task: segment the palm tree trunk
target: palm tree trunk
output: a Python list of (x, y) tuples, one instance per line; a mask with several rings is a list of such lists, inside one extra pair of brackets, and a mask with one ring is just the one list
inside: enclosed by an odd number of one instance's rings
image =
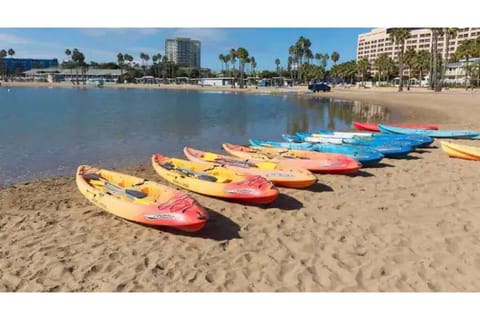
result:
[(450, 39), (448, 29), (445, 32), (445, 41), (444, 45), (445, 51), (444, 62), (442, 67), (442, 71), (440, 84), (440, 88), (439, 92), (443, 88), (445, 79), (447, 66), (449, 53), (449, 41)]
[(401, 50), (399, 56), (399, 73), (400, 75), (399, 92), (403, 91), (403, 61), (404, 43), (404, 39), (401, 43), (400, 50)]
[(469, 63), (469, 59), (468, 55), (466, 59), (465, 76), (465, 89), (468, 90), (468, 85), (467, 87), (468, 79)]

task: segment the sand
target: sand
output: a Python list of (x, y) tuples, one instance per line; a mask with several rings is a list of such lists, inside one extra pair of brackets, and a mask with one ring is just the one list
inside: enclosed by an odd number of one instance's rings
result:
[[(378, 168), (365, 168), (356, 176), (318, 175), (319, 184), (307, 190), (280, 188), (281, 197), (270, 206), (249, 206), (192, 194), (212, 215), (204, 230), (196, 234), (187, 234), (135, 224), (106, 213), (86, 200), (76, 188), (73, 176), (39, 180), (0, 189), (0, 291), (287, 291), (480, 291), (480, 162), (450, 158), (439, 149), (437, 140), (433, 147), (413, 154), (409, 159), (399, 160), (387, 159)], [(480, 94), (456, 90), (437, 94), (421, 89), (398, 93), (391, 89), (349, 89), (335, 88), (332, 93), (314, 95), (358, 99), (386, 105), (404, 114), (407, 122), (427, 122), (440, 124), (442, 128), (480, 129)], [(117, 170), (163, 182), (147, 164)], [(461, 141), (466, 144), (480, 146), (480, 141)]]

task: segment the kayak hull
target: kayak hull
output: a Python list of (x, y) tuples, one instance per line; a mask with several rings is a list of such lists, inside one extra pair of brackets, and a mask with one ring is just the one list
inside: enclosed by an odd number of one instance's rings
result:
[[(201, 230), (204, 226), (208, 218), (208, 214), (205, 209), (198, 204), (195, 200), (184, 193), (175, 189), (136, 177), (109, 170), (105, 170), (85, 165), (78, 167), (76, 175), (76, 183), (79, 190), (88, 200), (102, 209), (108, 212), (124, 219), (148, 225), (170, 227), (189, 232), (193, 232)], [(106, 180), (108, 185), (110, 183), (141, 192), (147, 195), (144, 199), (132, 199), (125, 195), (121, 194), (114, 194), (105, 183), (98, 184), (93, 180), (88, 178), (88, 174), (96, 174)]]
[[(217, 165), (224, 166), (228, 168), (242, 173), (261, 176), (272, 182), (278, 186), (294, 188), (305, 188), (310, 186), (317, 182), (317, 178), (308, 170), (301, 168), (290, 167), (283, 164), (269, 162), (265, 162), (260, 165), (240, 159), (226, 155), (222, 155), (213, 153), (209, 153), (191, 148), (185, 147), (183, 151), (186, 157), (191, 161), (202, 163), (212, 163)], [(266, 166), (270, 168), (262, 168)]]
[[(431, 124), (389, 124), (387, 125), (402, 128), (420, 129), (433, 130), (439, 130), (438, 126)], [(353, 125), (356, 129), (376, 132), (380, 132), (380, 127), (379, 129), (378, 123), (371, 123), (353, 122)]]
[[(228, 153), (240, 158), (258, 162), (265, 161), (275, 162), (286, 166), (290, 166), (307, 169), (313, 172), (329, 174), (350, 174), (356, 172), (361, 168), (361, 164), (353, 158), (338, 154), (322, 153), (305, 150), (291, 150), (282, 148), (264, 147), (247, 147), (229, 144), (224, 144), (223, 147)], [(251, 139), (251, 142), (256, 141)]]
[[(152, 155), (152, 165), (155, 171), (164, 179), (171, 183), (187, 190), (206, 195), (221, 198), (239, 201), (239, 202), (257, 204), (268, 204), (274, 201), (278, 197), (279, 193), (272, 183), (261, 176), (238, 173), (233, 170), (210, 164), (199, 163), (175, 158), (171, 158), (158, 154)], [(202, 179), (202, 177), (214, 178), (218, 181), (211, 181)], [(200, 173), (196, 175), (185, 173), (185, 169), (191, 172)], [(175, 168), (171, 169), (172, 163)]]
[(443, 138), (470, 139), (478, 135), (480, 133), (473, 131), (451, 130), (428, 130), (418, 129), (400, 128), (388, 126), (380, 124), (379, 127), (381, 132), (393, 134), (414, 134), (425, 135), (434, 138)]
[(443, 141), (441, 141), (441, 147), (443, 151), (447, 153), (450, 157), (454, 157), (469, 160), (473, 160), (480, 161), (480, 148), (478, 147), (469, 146)]

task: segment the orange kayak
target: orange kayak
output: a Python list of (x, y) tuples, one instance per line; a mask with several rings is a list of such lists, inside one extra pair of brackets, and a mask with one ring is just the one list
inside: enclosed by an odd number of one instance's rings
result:
[(284, 165), (307, 169), (313, 172), (337, 174), (348, 174), (356, 172), (361, 168), (361, 164), (353, 158), (339, 154), (315, 152), (315, 151), (296, 150), (268, 147), (248, 147), (230, 144), (223, 144), (223, 148), (229, 153), (234, 156), (252, 161), (259, 162), (269, 161), (278, 163)]
[(266, 204), (273, 202), (279, 195), (278, 191), (271, 182), (260, 176), (240, 173), (230, 169), (210, 164), (199, 163), (175, 158), (171, 158), (157, 154), (152, 156), (152, 165), (156, 172), (163, 178), (171, 183), (191, 191), (202, 194), (221, 198), (225, 198), (249, 203)]
[(76, 177), (76, 183), (81, 193), (91, 202), (106, 211), (122, 218), (136, 222), (150, 225), (171, 227), (186, 231), (197, 231), (203, 228), (208, 218), (207, 212), (192, 198), (180, 191), (151, 181), (113, 171), (100, 169), (82, 164), (77, 170)]
[(280, 186), (296, 188), (302, 188), (310, 186), (316, 182), (317, 178), (308, 170), (301, 168), (290, 167), (283, 164), (272, 162), (252, 162), (248, 160), (240, 159), (231, 156), (212, 153), (185, 147), (184, 149), (184, 153), (189, 160), (202, 163), (209, 163), (225, 167), (230, 169), (248, 174), (261, 176), (273, 182), (275, 185)]

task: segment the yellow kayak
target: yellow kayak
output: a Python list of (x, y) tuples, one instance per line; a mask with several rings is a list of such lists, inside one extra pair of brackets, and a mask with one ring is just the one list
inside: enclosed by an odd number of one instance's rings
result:
[(76, 177), (76, 184), (81, 193), (91, 202), (106, 211), (122, 218), (141, 223), (151, 225), (172, 227), (185, 231), (197, 231), (203, 228), (208, 218), (207, 212), (193, 199), (183, 192), (151, 181), (113, 171), (101, 169), (85, 165), (80, 165), (77, 170)]
[(458, 144), (444, 141), (441, 141), (441, 146), (443, 151), (447, 153), (450, 157), (455, 157), (470, 160), (475, 160), (479, 161), (480, 159), (480, 147), (476, 147)]
[(184, 149), (184, 153), (188, 159), (195, 162), (216, 164), (217, 165), (248, 174), (259, 175), (273, 182), (275, 185), (280, 186), (296, 188), (304, 188), (310, 186), (316, 182), (317, 178), (308, 170), (294, 167), (272, 162), (260, 162), (256, 163), (248, 160), (236, 158), (235, 157), (197, 150), (193, 148), (185, 147)]
[(260, 176), (256, 175), (250, 175), (212, 164), (204, 164), (175, 158), (171, 158), (157, 154), (152, 156), (152, 165), (156, 172), (163, 178), (173, 184), (194, 192), (211, 196), (230, 199), (259, 204), (265, 204), (273, 202), (279, 195), (278, 191), (271, 182)]

